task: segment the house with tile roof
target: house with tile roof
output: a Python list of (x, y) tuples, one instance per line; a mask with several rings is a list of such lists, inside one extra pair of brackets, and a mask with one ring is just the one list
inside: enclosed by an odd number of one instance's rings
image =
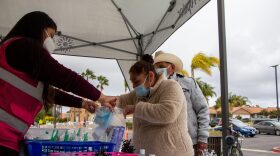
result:
[[(230, 108), (230, 114), (231, 114), (233, 118), (235, 118), (239, 116), (242, 118), (258, 118), (263, 116), (259, 115), (257, 115), (263, 111), (272, 112), (278, 110), (274, 107), (260, 108), (262, 107), (252, 107), (244, 106), (242, 107), (236, 107)], [(210, 119), (213, 119), (219, 115), (217, 114), (221, 114), (221, 108), (217, 109), (213, 108), (215, 107), (210, 107), (209, 109)]]

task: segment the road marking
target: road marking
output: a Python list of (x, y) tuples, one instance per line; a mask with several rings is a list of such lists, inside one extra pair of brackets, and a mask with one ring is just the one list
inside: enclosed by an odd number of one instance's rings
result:
[(276, 152), (265, 150), (254, 149), (250, 149), (242, 148), (242, 150), (247, 151), (255, 152), (266, 153), (276, 153)]

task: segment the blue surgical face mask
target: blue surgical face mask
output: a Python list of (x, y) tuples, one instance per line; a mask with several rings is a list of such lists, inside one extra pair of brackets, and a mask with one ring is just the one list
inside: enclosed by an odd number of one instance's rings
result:
[(172, 76), (171, 74), (169, 78), (170, 79), (176, 80), (177, 78), (177, 73), (174, 72)]
[(161, 73), (166, 80), (168, 77), (168, 75), (167, 68), (157, 68), (156, 71), (156, 73), (160, 75)]
[(147, 77), (146, 77), (144, 82), (140, 85), (134, 88), (135, 92), (136, 92), (136, 96), (140, 97), (144, 97), (148, 96), (148, 95), (150, 91), (150, 89), (145, 87), (144, 85), (147, 79)]
[(168, 69), (170, 66), (170, 64), (168, 67), (164, 68), (157, 68), (156, 71), (157, 74), (162, 74), (165, 79), (168, 79), (169, 78)]
[(95, 113), (96, 115), (95, 119), (94, 120), (95, 123), (101, 127), (107, 128), (111, 123), (112, 117), (112, 112), (108, 109), (110, 108), (105, 107), (101, 107), (97, 109)]

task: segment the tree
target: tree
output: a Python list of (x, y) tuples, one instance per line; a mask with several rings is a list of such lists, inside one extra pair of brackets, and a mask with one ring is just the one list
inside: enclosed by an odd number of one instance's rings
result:
[(268, 111), (264, 109), (259, 113), (257, 114), (260, 115), (261, 115), (266, 117), (270, 115), (269, 114), (271, 113), (267, 112)]
[(92, 70), (88, 69), (85, 69), (87, 70), (83, 72), (82, 71), (81, 76), (84, 78), (88, 81), (91, 79), (92, 80), (96, 79), (96, 76)]
[(229, 98), (229, 102), (231, 107), (239, 107), (248, 105), (249, 101), (250, 102), (248, 98), (247, 97), (233, 94), (233, 95), (230, 94)]
[(49, 109), (48, 113), (47, 111), (46, 113), (45, 109), (41, 109), (41, 110), (37, 115), (35, 118), (35, 120), (38, 124), (40, 120), (44, 121), (43, 123), (45, 123), (45, 119), (47, 116), (52, 116), (53, 115), (52, 112), (53, 114), (52, 109)]
[(214, 90), (214, 87), (213, 87), (209, 84), (199, 79), (201, 78), (197, 78), (196, 81), (200, 88), (203, 94), (206, 99), (207, 103), (208, 103), (210, 97), (216, 96), (216, 94)]
[(279, 112), (280, 113), (280, 109), (278, 114), (278, 111), (277, 110), (273, 110), (275, 111), (272, 111), (268, 113), (270, 118), (277, 118), (278, 117)]
[(235, 117), (239, 120), (242, 120), (242, 117), (239, 115)]
[(191, 72), (193, 79), (194, 77), (194, 72), (196, 69), (200, 69), (201, 70), (207, 74), (211, 76), (212, 73), (211, 68), (217, 66), (215, 67), (219, 67), (220, 65), (219, 59), (215, 57), (210, 56), (210, 57), (205, 55), (205, 54), (200, 52), (200, 53), (197, 54), (193, 57), (191, 65)]
[[(233, 93), (229, 93), (229, 97), (228, 100), (229, 106), (230, 108), (235, 107), (239, 107), (248, 105), (250, 102), (248, 98), (244, 96), (232, 94)], [(217, 97), (216, 104), (214, 107), (216, 109), (220, 108), (221, 106), (221, 97), (219, 97), (218, 99)]]
[(189, 73), (185, 70), (183, 69), (179, 71), (178, 74), (180, 74), (186, 77), (189, 77)]
[(105, 77), (101, 75), (97, 77), (97, 79), (99, 83), (97, 86), (98, 89), (99, 87), (102, 92), (104, 88), (104, 86), (108, 86), (109, 84), (109, 80)]
[(217, 98), (218, 99), (214, 102), (217, 104), (214, 105), (214, 109), (216, 109), (216, 110), (220, 108), (221, 108), (221, 97)]
[(124, 82), (125, 93), (128, 91), (126, 90), (130, 90), (129, 89), (128, 85), (125, 79)]
[(45, 111), (46, 110), (42, 109), (41, 110), (37, 115), (35, 118), (35, 120), (38, 124), (39, 122), (40, 118), (41, 120), (44, 119), (45, 115)]

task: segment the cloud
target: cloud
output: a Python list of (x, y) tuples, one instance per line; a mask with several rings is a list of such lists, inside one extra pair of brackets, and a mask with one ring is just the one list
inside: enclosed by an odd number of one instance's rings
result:
[[(275, 106), (275, 83), (274, 70), (268, 66), (276, 64), (280, 64), (280, 22), (279, 18), (280, 12), (279, 8), (280, 4), (280, 0), (259, 1), (261, 0), (232, 0), (225, 3), (227, 43), (228, 69), (228, 84), (229, 92), (243, 96), (247, 96), (254, 106), (257, 104), (263, 107), (270, 106)], [(212, 0), (201, 10), (168, 39), (159, 49), (172, 53), (178, 56), (183, 60), (185, 70), (190, 71), (191, 58), (198, 52), (202, 51), (206, 54), (218, 57), (219, 55), (218, 37), (217, 4), (217, 0)], [(96, 74), (103, 74), (110, 79), (110, 86), (104, 89), (107, 94), (120, 94), (124, 92), (122, 76), (117, 64), (114, 60), (107, 60), (80, 58), (73, 58), (69, 59), (65, 56), (55, 57), (61, 62), (66, 65), (70, 64), (70, 68), (80, 72), (84, 70), (88, 67), (93, 70)], [(219, 70), (215, 68), (211, 77), (197, 70), (195, 75), (215, 87), (215, 90), (218, 96), (220, 95), (220, 76)], [(214, 104), (216, 97), (210, 100), (210, 104)]]
[[(280, 13), (279, 9), (276, 7), (280, 5), (280, 2), (276, 0), (267, 2), (251, 0), (251, 1), (234, 0), (234, 1), (226, 1), (226, 22), (227, 38), (228, 84), (229, 92), (240, 95), (247, 96), (253, 104), (261, 104), (261, 106), (275, 106), (275, 86), (274, 71), (269, 66), (276, 64), (280, 64), (279, 32), (280, 22), (277, 17)], [(170, 38), (160, 49), (172, 52), (177, 55), (183, 60), (185, 68), (190, 72), (190, 65), (192, 56), (198, 52), (202, 51), (209, 55), (219, 56), (218, 49), (218, 41), (216, 5), (216, 1), (212, 1), (206, 6), (196, 15)], [(211, 77), (197, 70), (196, 73), (197, 77), (201, 77), (205, 81), (215, 87), (216, 94), (220, 96), (220, 85), (219, 70), (215, 69)], [(210, 104), (214, 104), (215, 98), (210, 100)]]

